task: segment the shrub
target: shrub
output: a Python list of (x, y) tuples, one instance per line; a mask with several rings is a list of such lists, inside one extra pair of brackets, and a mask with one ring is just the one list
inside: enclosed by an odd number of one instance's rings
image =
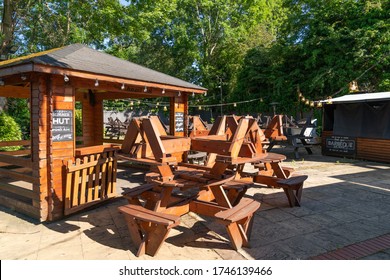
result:
[[(9, 141), (22, 140), (22, 133), (20, 127), (12, 117), (3, 112), (0, 112), (0, 141)], [(0, 148), (0, 150), (5, 151), (10, 151), (19, 150), (21, 146), (15, 146), (11, 147), (4, 147)]]

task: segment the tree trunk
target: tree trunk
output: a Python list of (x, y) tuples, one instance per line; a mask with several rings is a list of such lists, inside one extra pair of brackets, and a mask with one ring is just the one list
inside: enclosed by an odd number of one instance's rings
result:
[(0, 26), (0, 31), (2, 35), (0, 39), (1, 44), (0, 47), (0, 59), (7, 59), (10, 51), (10, 46), (12, 45), (13, 37), (13, 31), (14, 25), (12, 21), (12, 18), (13, 8), (11, 4), (11, 0), (4, 0), (4, 6), (1, 25)]

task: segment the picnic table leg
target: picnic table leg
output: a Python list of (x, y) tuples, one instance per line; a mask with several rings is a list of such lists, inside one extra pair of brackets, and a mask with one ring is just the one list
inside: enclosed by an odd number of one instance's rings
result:
[(301, 139), (301, 141), (309, 155), (313, 154), (313, 153), (310, 147), (307, 147), (307, 145), (309, 145), (306, 141), (305, 139)]

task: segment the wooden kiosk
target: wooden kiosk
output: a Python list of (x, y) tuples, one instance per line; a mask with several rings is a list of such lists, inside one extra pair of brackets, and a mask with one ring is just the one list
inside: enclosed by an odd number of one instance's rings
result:
[[(80, 44), (75, 44), (64, 47), (6, 61), (0, 62), (0, 97), (24, 98), (29, 100), (31, 116), (31, 140), (0, 142), (0, 146), (24, 146), (25, 149), (13, 152), (0, 152), (0, 204), (41, 221), (52, 221), (115, 196), (116, 148), (111, 141), (104, 140), (103, 113), (103, 100), (112, 99), (137, 98), (170, 97), (170, 122), (171, 134), (177, 136), (183, 136), (187, 133), (188, 94), (204, 94), (207, 89), (92, 49)], [(82, 138), (76, 141), (75, 130), (75, 104), (78, 100), (82, 105)]]
[(381, 92), (377, 93), (352, 94), (324, 101), (323, 112), (322, 154), (329, 155), (351, 158), (356, 158), (382, 162), (390, 162), (390, 92)]

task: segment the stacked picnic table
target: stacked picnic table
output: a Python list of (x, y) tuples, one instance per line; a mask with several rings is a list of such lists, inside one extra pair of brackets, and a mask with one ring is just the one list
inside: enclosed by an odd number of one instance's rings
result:
[[(155, 255), (168, 235), (171, 228), (180, 224), (180, 217), (190, 212), (211, 217), (225, 226), (229, 236), (231, 245), (235, 249), (248, 246), (254, 214), (260, 208), (260, 202), (245, 196), (247, 189), (256, 183), (284, 189), (291, 207), (300, 205), (303, 184), (307, 176), (293, 174), (293, 170), (282, 167), (281, 163), (286, 157), (273, 153), (268, 153), (261, 142), (266, 139), (254, 118), (231, 116), (223, 116), (216, 121), (210, 131), (187, 137), (175, 137), (166, 135), (157, 117), (134, 118), (130, 124), (119, 157), (125, 160), (145, 163), (150, 166), (150, 171), (145, 176), (145, 184), (132, 189), (124, 194), (129, 204), (118, 208), (126, 220), (132, 240), (138, 248), (137, 256), (144, 254)], [(207, 161), (202, 165), (189, 163), (185, 160), (189, 150), (207, 153)], [(243, 167), (247, 164), (252, 164), (259, 170), (254, 173), (246, 173)]]

